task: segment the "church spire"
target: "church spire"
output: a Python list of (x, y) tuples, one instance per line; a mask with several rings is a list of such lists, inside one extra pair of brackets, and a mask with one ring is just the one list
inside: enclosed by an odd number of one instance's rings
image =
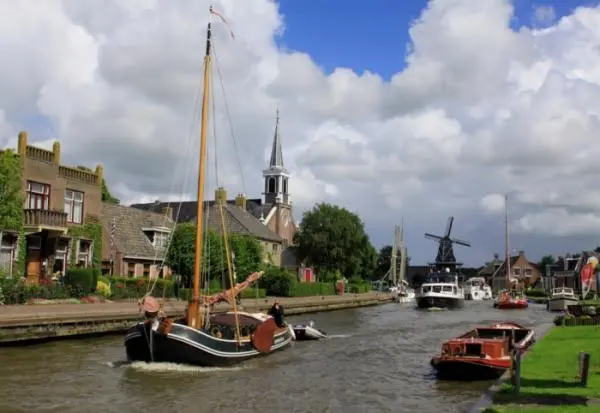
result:
[(275, 131), (271, 151), (271, 155), (267, 169), (263, 170), (265, 202), (269, 204), (285, 204), (290, 205), (291, 202), (288, 185), (288, 181), (290, 176), (283, 163), (282, 149), (282, 145), (279, 126), (279, 109), (277, 109)]
[(283, 169), (284, 168), (282, 152), (282, 147), (280, 134), (279, 129), (279, 109), (277, 109), (276, 116), (276, 122), (274, 135), (269, 165), (269, 168), (279, 168)]

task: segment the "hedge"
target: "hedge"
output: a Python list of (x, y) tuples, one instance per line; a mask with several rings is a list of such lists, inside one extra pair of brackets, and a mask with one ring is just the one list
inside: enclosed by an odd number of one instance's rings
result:
[(543, 298), (547, 297), (548, 294), (547, 294), (546, 290), (542, 289), (537, 289), (533, 288), (535, 289), (530, 289), (525, 291), (525, 295), (528, 297), (535, 298)]
[[(249, 299), (256, 298), (257, 293), (255, 288), (250, 288), (243, 290), (240, 294), (241, 298), (245, 299)], [(192, 289), (181, 289), (179, 296), (180, 299), (185, 300), (190, 300), (192, 297)], [(267, 295), (265, 289), (258, 289), (258, 298), (265, 298)], [(220, 289), (209, 289), (208, 292), (209, 295), (215, 294), (224, 290)], [(201, 293), (205, 294), (207, 293), (204, 289)]]
[(290, 297), (318, 296), (321, 295), (337, 295), (336, 289), (334, 283), (296, 283), (291, 289), (290, 293)]

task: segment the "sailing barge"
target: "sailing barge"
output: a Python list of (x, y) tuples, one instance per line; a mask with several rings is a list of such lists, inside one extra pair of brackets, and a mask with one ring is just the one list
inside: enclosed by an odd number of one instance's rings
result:
[[(179, 319), (171, 319), (164, 317), (158, 302), (154, 297), (147, 295), (140, 302), (146, 319), (128, 329), (125, 338), (125, 346), (128, 359), (134, 361), (179, 363), (206, 366), (226, 366), (289, 347), (293, 339), (294, 330), (284, 325), (278, 326), (272, 317), (261, 313), (250, 313), (238, 311), (236, 307), (236, 296), (245, 288), (262, 277), (262, 272), (253, 273), (243, 282), (234, 286), (234, 281), (231, 251), (227, 242), (227, 232), (222, 207), (220, 206), (221, 233), (223, 237), (224, 255), (227, 261), (227, 271), (232, 288), (211, 296), (200, 296), (201, 274), (203, 260), (204, 234), (203, 230), (205, 178), (206, 174), (208, 110), (210, 106), (209, 93), (211, 66), (211, 21), (207, 27), (206, 50), (204, 61), (204, 85), (201, 116), (199, 169), (198, 180), (196, 232), (193, 283), (193, 296), (188, 306), (186, 317)], [(220, 301), (227, 301), (232, 307), (232, 311), (212, 313), (213, 306)], [(210, 7), (210, 14), (218, 17), (224, 22), (224, 18)]]
[(512, 360), (511, 354), (515, 349), (522, 352), (526, 351), (534, 342), (535, 336), (533, 329), (527, 328), (519, 324), (511, 322), (505, 322), (486, 327), (478, 327), (458, 337), (443, 343), (441, 354), (432, 358), (431, 363), (435, 370), (438, 378), (446, 380), (465, 380), (469, 381), (495, 379), (499, 377), (511, 366)]

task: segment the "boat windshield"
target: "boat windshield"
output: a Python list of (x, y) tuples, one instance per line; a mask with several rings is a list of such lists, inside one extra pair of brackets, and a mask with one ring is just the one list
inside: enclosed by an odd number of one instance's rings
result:
[(426, 282), (427, 283), (455, 283), (456, 281), (457, 274), (453, 273), (432, 273), (427, 277)]

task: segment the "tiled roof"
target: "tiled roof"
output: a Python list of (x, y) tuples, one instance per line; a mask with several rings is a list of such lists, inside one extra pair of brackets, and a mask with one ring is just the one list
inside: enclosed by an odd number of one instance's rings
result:
[[(228, 203), (223, 206), (223, 210), (225, 219), (225, 224), (228, 232), (245, 235), (252, 235), (261, 240), (279, 243), (283, 242), (282, 238), (267, 227), (246, 210), (234, 205)], [(208, 215), (208, 228), (214, 230), (221, 234), (221, 218), (218, 205), (215, 203), (208, 208), (206, 212)]]
[[(173, 219), (176, 218), (179, 210), (177, 222), (188, 222), (195, 221), (197, 208), (197, 201), (184, 201), (180, 202), (174, 201), (172, 202), (160, 202), (133, 204), (130, 206), (133, 208), (161, 213), (165, 207), (171, 207), (173, 212)], [(246, 202), (246, 208), (255, 218), (260, 219), (261, 213), (266, 219), (266, 217), (273, 206), (272, 204), (263, 204), (262, 199), (257, 198), (255, 199), (248, 199)], [(205, 208), (213, 206), (215, 203), (214, 199), (211, 201), (205, 201)], [(228, 200), (226, 204), (235, 205), (235, 200)]]
[(164, 250), (156, 250), (142, 229), (142, 228), (159, 227), (164, 227), (172, 229), (174, 225), (173, 221), (165, 216), (166, 215), (118, 205), (103, 203), (101, 210), (101, 218), (103, 226), (103, 259), (110, 259), (110, 233), (113, 222), (115, 223), (116, 233), (115, 239), (116, 249), (125, 256), (162, 260), (164, 257)]

